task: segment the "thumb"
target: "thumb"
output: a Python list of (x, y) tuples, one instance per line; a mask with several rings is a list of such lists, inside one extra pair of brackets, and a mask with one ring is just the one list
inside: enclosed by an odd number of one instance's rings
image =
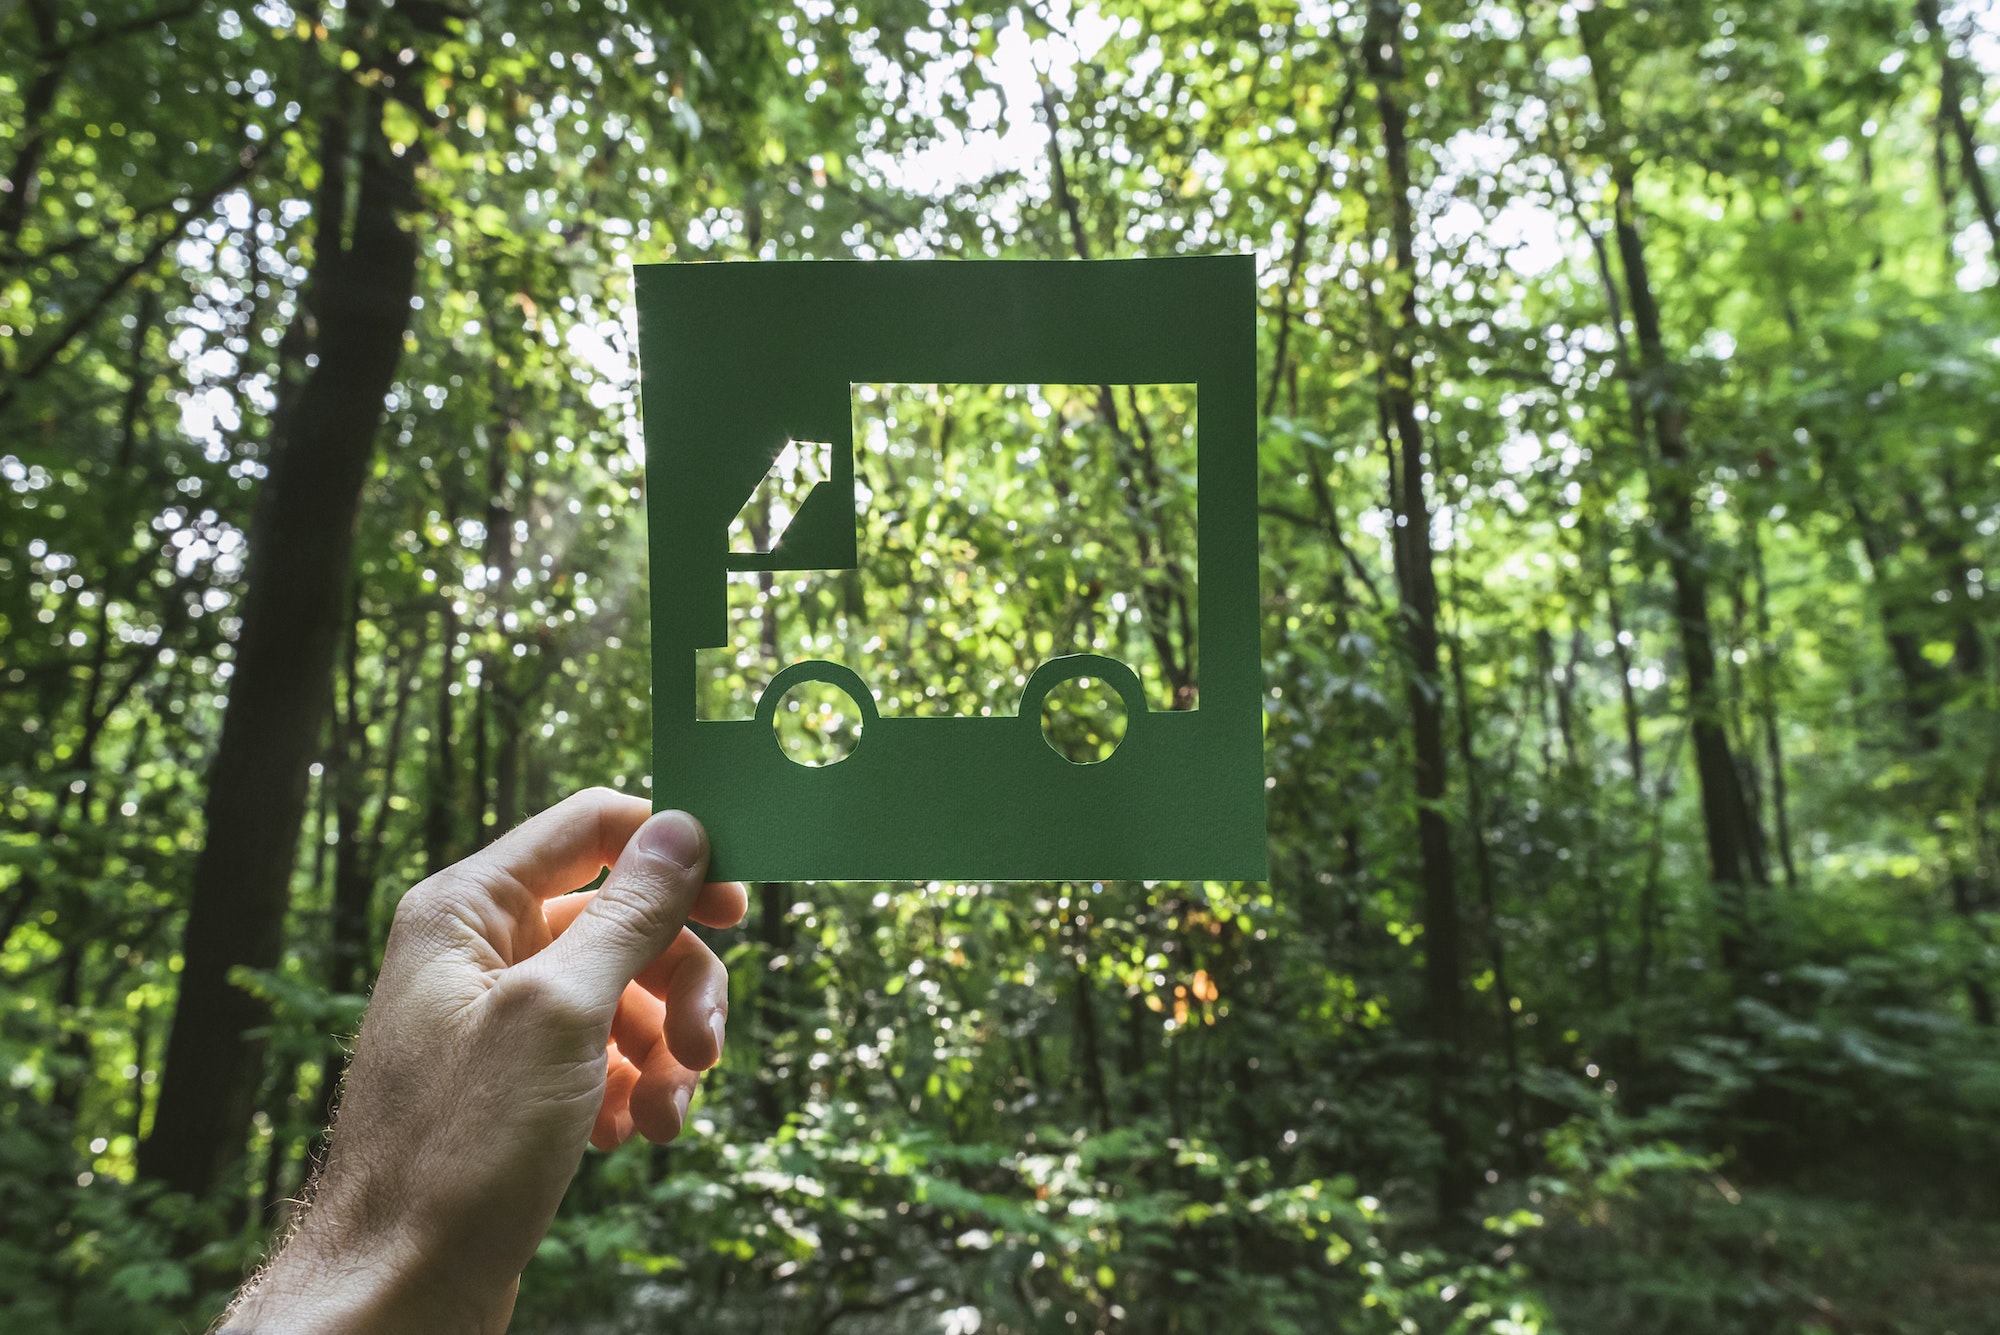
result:
[(632, 835), (602, 887), (565, 932), (527, 963), (531, 967), (549, 970), (590, 1003), (609, 1013), (632, 978), (677, 938), (702, 889), (710, 850), (703, 827), (685, 812), (669, 811), (653, 815)]

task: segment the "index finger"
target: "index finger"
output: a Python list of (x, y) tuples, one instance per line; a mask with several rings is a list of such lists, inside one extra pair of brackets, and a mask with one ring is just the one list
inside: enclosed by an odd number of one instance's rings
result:
[[(703, 886), (689, 914), (690, 920), (712, 928), (730, 928), (740, 924), (747, 911), (747, 888), (740, 882), (711, 882)], [(594, 890), (584, 890), (547, 900), (542, 905), (551, 938), (562, 933), (595, 895)]]
[(583, 790), (539, 813), (459, 864), (456, 870), (497, 895), (518, 889), (537, 899), (548, 899), (592, 882), (606, 866), (614, 864), (628, 841), (653, 812), (649, 800), (602, 787)]

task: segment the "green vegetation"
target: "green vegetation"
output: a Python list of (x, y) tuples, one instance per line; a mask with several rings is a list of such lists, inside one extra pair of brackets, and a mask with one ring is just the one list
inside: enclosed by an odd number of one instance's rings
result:
[[(1079, 11), (950, 0), (776, 2), (0, 0), (0, 1325), (95, 1332), (198, 1328), (261, 1253), (301, 1185), (400, 892), (575, 786), (648, 784), (646, 576), (628, 266), (665, 258), (1143, 255), (1234, 249), (1260, 255), (1263, 492), (1270, 884), (762, 885), (725, 949), (736, 988), (728, 1049), (679, 1144), (591, 1156), (521, 1293), (520, 1330), (1967, 1332), (1991, 1328), (2000, 1289), (2000, 667), (1988, 586), (2000, 521), (2000, 128), (1985, 96), (2000, 37), (1979, 3), (1807, 0), (1102, 0)], [(763, 661), (815, 636), (905, 662), (882, 708), (975, 709), (1049, 638), (1130, 655), (1162, 707), (1199, 702), (1192, 564), (1129, 545), (1185, 532), (1184, 475), (1136, 466), (1186, 420), (1174, 387), (1117, 397), (1082, 386), (1045, 399), (888, 393), (881, 471), (907, 504), (870, 512), (860, 578), (794, 589), (796, 618), (704, 676), (704, 709), (746, 711)], [(1063, 421), (1075, 451), (948, 454), (942, 437), (1023, 440)], [(1019, 572), (1005, 591), (899, 556), (925, 546)], [(1021, 481), (1024, 530), (991, 528)]]

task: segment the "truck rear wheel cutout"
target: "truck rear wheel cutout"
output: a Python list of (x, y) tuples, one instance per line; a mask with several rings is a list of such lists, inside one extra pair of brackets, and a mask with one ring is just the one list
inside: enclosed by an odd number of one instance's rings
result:
[(1102, 762), (1115, 753), (1124, 738), (1128, 724), (1126, 705), (1119, 692), (1103, 678), (1073, 677), (1054, 686), (1043, 703), (1041, 725), (1044, 738), (1052, 749), (1074, 764), (1084, 765)]
[(861, 709), (843, 688), (825, 681), (809, 680), (798, 682), (781, 696), (771, 720), (777, 740), (789, 760), (810, 767), (826, 767), (846, 759), (859, 746), (864, 721)]

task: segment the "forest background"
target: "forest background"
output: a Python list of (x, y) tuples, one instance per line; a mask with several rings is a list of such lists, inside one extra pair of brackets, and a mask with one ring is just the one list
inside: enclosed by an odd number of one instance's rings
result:
[[(396, 900), (408, 886), (576, 786), (649, 786), (645, 531), (629, 266), (661, 259), (1256, 254), (1271, 877), (1267, 884), (758, 885), (746, 927), (716, 938), (734, 973), (730, 1046), (679, 1144), (591, 1155), (523, 1287), (518, 1330), (1973, 1332), (2000, 1306), (2000, 923), (2000, 673), (1986, 581), (2000, 525), (2000, 122), (1990, 110), (2000, 31), (1984, 4), (1935, 1), (1096, 0), (1080, 9), (948, 0), (701, 2), (0, 0), (0, 1316), (11, 1329), (198, 1329), (267, 1244), (306, 1175)], [(1068, 398), (1111, 486), (1092, 549), (1055, 529), (1018, 536), (1043, 588), (1092, 604), (1092, 561), (1139, 581), (1102, 634), (1137, 644), (1172, 708), (1198, 701), (1185, 567), (1148, 558), (1167, 470), (1144, 403), (1108, 392)], [(948, 486), (896, 519), (912, 542), (977, 517)], [(963, 684), (913, 647), (884, 707)], [(726, 663), (706, 689), (744, 701)]]

